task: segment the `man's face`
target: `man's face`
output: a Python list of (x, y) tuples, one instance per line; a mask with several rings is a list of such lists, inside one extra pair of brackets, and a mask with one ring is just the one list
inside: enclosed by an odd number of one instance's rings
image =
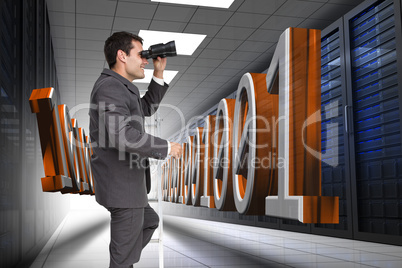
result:
[(143, 58), (141, 58), (140, 53), (143, 49), (142, 44), (138, 41), (134, 40), (132, 41), (133, 47), (130, 51), (129, 55), (127, 55), (126, 70), (127, 74), (129, 75), (131, 80), (140, 79), (144, 78), (145, 77), (144, 68), (148, 63), (147, 59)]

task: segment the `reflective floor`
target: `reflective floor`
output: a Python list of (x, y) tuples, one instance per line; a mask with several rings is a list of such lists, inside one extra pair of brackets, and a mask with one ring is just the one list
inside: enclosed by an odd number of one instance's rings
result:
[[(337, 267), (341, 268), (356, 267), (402, 267), (402, 247), (305, 234), (223, 223), (170, 216), (164, 216), (162, 242), (159, 242), (156, 234), (148, 246), (144, 249), (140, 262), (133, 267), (213, 267), (220, 268), (229, 267), (233, 268), (274, 267), (304, 267), (308, 268), (319, 267)], [(108, 267), (109, 257), (108, 248), (109, 238), (109, 216), (107, 210), (82, 210), (71, 211), (53, 235), (31, 267), (68, 268)]]

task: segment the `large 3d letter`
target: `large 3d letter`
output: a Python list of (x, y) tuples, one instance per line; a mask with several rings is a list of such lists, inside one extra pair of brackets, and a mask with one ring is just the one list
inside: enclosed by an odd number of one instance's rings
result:
[(242, 214), (255, 215), (265, 215), (265, 210), (262, 205), (265, 201), (266, 195), (277, 195), (276, 153), (276, 140), (275, 123), (277, 119), (278, 96), (267, 93), (266, 88), (266, 74), (246, 73), (241, 79), (238, 86), (234, 118), (233, 139), (233, 176), (234, 198), (237, 211)]
[(45, 177), (41, 179), (43, 192), (54, 192), (59, 191), (63, 193), (68, 193), (74, 191), (75, 179), (74, 183), (69, 176), (68, 164), (67, 163), (63, 137), (63, 131), (61, 128), (57, 106), (54, 99), (54, 88), (33, 89), (29, 100), (32, 112), (36, 114), (40, 139), (45, 175)]
[(169, 178), (170, 158), (165, 162), (165, 164), (163, 170), (163, 180), (162, 187), (163, 201), (169, 201)]
[(205, 147), (202, 141), (202, 136), (203, 128), (197, 127), (193, 142), (193, 148), (192, 175), (191, 192), (192, 202), (193, 206), (200, 206), (200, 198), (203, 194), (204, 180), (204, 155)]
[(170, 202), (175, 203), (178, 198), (177, 197), (178, 182), (179, 168), (178, 164), (179, 160), (180, 159), (172, 158), (171, 164), (172, 168), (172, 176), (170, 190)]
[[(268, 91), (273, 94), (279, 94), (279, 120), (278, 159), (283, 161), (283, 167), (279, 163), (278, 176), (278, 196), (266, 196), (266, 215), (294, 219), (304, 223), (339, 223), (339, 202), (338, 197), (329, 197), (321, 196), (321, 164), (319, 159), (308, 153), (304, 144), (317, 152), (321, 149), (321, 142), (319, 110), (321, 109), (320, 98), (320, 31), (294, 28), (288, 28), (280, 37), (270, 66), (267, 73), (266, 80)], [(312, 121), (316, 124), (305, 124)]]
[(88, 186), (88, 190), (84, 192), (84, 191), (79, 193), (82, 194), (93, 194), (93, 182), (90, 177), (90, 173), (91, 173), (89, 169), (90, 165), (89, 163), (90, 161), (88, 154), (88, 145), (84, 129), (79, 127), (78, 131), (79, 137), (79, 143), (80, 145), (76, 148), (81, 151), (81, 154), (83, 158), (82, 164), (83, 163), (84, 167), (82, 168), (85, 173), (84, 177), (86, 182)]
[(74, 136), (74, 131), (67, 106), (65, 105), (58, 105), (58, 109), (61, 126), (62, 133), (68, 168), (69, 176), (72, 180), (73, 184), (73, 192), (79, 192), (81, 188), (80, 177), (78, 170), (78, 154), (76, 140)]
[(185, 191), (185, 167), (186, 165), (185, 160), (185, 156), (187, 143), (183, 143), (182, 146), (182, 156), (181, 154), (179, 165), (180, 165), (179, 180), (179, 190), (178, 188), (179, 194), (178, 201), (176, 202), (183, 204), (185, 203), (185, 197), (184, 199)]
[(165, 173), (166, 171), (166, 162), (162, 164), (161, 168), (162, 172), (161, 177), (161, 189), (162, 197), (162, 201), (166, 201), (165, 194), (165, 183), (166, 177), (165, 179), (166, 175)]
[(221, 211), (235, 211), (235, 206), (233, 197), (232, 174), (232, 135), (235, 101), (234, 99), (223, 99), (219, 102), (216, 117), (215, 129), (213, 137), (214, 150), (213, 165), (214, 183), (213, 181), (214, 195), (214, 199), (216, 208)]
[(168, 172), (167, 189), (167, 201), (171, 202), (172, 194), (172, 186), (173, 164), (174, 158), (170, 158), (167, 163), (168, 163), (167, 168), (168, 168)]
[(78, 166), (76, 168), (78, 169), (79, 173), (78, 172), (80, 179), (80, 188), (78, 192), (78, 193), (83, 194), (88, 194), (90, 193), (89, 186), (87, 182), (84, 158), (83, 151), (81, 148), (83, 146), (81, 143), (81, 137), (83, 133), (81, 128), (78, 127), (78, 123), (76, 119), (72, 117), (72, 121), (71, 119), (73, 130), (76, 147), (77, 152), (76, 154), (78, 162)]
[(92, 147), (89, 136), (86, 136), (86, 142), (87, 144), (85, 157), (86, 157), (87, 170), (89, 171), (88, 174), (89, 181), (91, 192), (90, 194), (93, 195), (95, 194), (95, 187), (93, 175), (91, 167), (91, 157), (93, 153)]
[(200, 202), (202, 206), (210, 208), (215, 208), (215, 205), (213, 195), (213, 170), (212, 166), (213, 154), (213, 135), (215, 128), (216, 115), (209, 115), (205, 117), (202, 137), (205, 148), (204, 151), (204, 176), (203, 195)]
[(194, 136), (188, 136), (187, 139), (187, 143), (185, 155), (185, 164), (184, 191), (184, 204), (188, 205), (192, 205), (191, 191), (192, 181), (192, 166), (193, 144)]

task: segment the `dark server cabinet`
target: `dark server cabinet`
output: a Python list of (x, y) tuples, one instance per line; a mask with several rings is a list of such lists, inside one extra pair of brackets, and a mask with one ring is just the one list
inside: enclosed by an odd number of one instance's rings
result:
[(400, 109), (401, 104), (398, 83), (400, 79), (398, 75), (399, 70), (398, 65), (398, 48), (401, 44), (397, 37), (400, 33), (400, 14), (399, 1), (387, 0), (383, 1), (366, 1), (363, 5), (344, 16), (345, 35), (349, 40), (345, 42), (347, 69), (347, 83), (348, 91), (346, 111), (349, 130), (351, 167), (350, 171), (353, 193), (353, 211), (354, 233), (355, 238), (359, 239), (389, 243), (402, 244), (402, 167)]
[(349, 130), (345, 127), (345, 110), (347, 90), (346, 87), (346, 78), (344, 37), (343, 20), (339, 19), (331, 25), (322, 31), (321, 46), (321, 134), (322, 143), (321, 145), (322, 155), (322, 195), (327, 196), (339, 196), (339, 224), (315, 224), (312, 228), (312, 233), (335, 236), (339, 237), (352, 238), (352, 212), (350, 188), (350, 176), (348, 172), (350, 165), (348, 149), (347, 145), (349, 142), (346, 132)]
[(340, 221), (339, 225), (315, 225), (312, 229), (313, 233), (350, 237), (357, 239), (402, 245), (402, 179), (401, 114), (401, 75), (397, 76), (401, 71), (401, 6), (399, 0), (382, 0), (380, 1), (366, 1), (354, 9), (322, 32), (322, 69), (322, 189), (323, 195), (339, 196)]
[(20, 14), (13, 12), (21, 6), (17, 1), (5, 0), (7, 1), (0, 1), (0, 102), (0, 163), (1, 177), (0, 190), (1, 194), (0, 205), (0, 267), (12, 267), (21, 257), (21, 253), (19, 244), (14, 242), (21, 240), (19, 219), (22, 194), (15, 190), (21, 188), (22, 183), (17, 179), (21, 177), (20, 160), (22, 156), (20, 118), (21, 120), (21, 99), (24, 94), (20, 89), (20, 77), (18, 72), (20, 65), (21, 55), (16, 51), (15, 44), (21, 43), (21, 39), (19, 33), (13, 26), (21, 19)]
[(36, 190), (40, 183), (37, 178), (43, 177), (42, 158), (37, 130), (36, 117), (32, 114), (29, 104), (29, 96), (34, 88), (47, 87), (52, 86), (58, 89), (54, 57), (51, 48), (51, 38), (45, 0), (26, 0), (22, 1), (8, 0), (0, 0), (0, 117), (1, 121), (0, 130), (0, 169), (1, 177), (0, 190), (1, 194), (0, 205), (0, 267), (28, 267), (40, 251), (66, 213), (64, 209), (56, 209), (55, 205), (60, 204), (64, 205), (61, 199), (48, 195), (44, 195)]

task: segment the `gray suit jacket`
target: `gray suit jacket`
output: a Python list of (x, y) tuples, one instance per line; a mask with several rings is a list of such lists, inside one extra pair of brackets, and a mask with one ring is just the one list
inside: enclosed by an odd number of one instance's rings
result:
[(91, 165), (95, 183), (95, 194), (97, 202), (105, 207), (128, 208), (137, 208), (144, 207), (148, 204), (146, 180), (146, 173), (149, 172), (148, 158), (164, 159), (167, 155), (168, 145), (166, 140), (147, 134), (144, 128), (144, 116), (150, 116), (157, 110), (158, 106), (167, 90), (168, 85), (161, 86), (152, 79), (146, 94), (141, 98), (138, 88), (125, 78), (111, 70), (105, 69), (94, 85), (91, 95), (91, 108), (89, 112), (90, 120), (90, 135), (93, 152), (91, 159)]

